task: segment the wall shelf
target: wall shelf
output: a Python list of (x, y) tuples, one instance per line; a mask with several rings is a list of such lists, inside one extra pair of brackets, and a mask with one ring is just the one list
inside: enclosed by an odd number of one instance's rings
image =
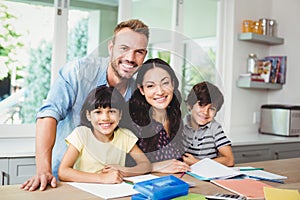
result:
[(284, 43), (284, 39), (283, 38), (275, 37), (268, 36), (259, 34), (251, 33), (241, 33), (240, 35), (239, 33), (238, 39), (242, 41), (245, 41), (259, 43), (271, 45), (279, 45)]
[(237, 81), (237, 86), (241, 88), (252, 89), (264, 89), (277, 90), (282, 89), (282, 84), (272, 83), (259, 82), (255, 81), (251, 81), (250, 79), (240, 78)]

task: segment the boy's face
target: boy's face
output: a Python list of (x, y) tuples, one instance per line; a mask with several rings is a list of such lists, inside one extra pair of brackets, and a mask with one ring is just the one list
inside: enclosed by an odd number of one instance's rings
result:
[(193, 127), (196, 127), (205, 125), (213, 120), (215, 116), (217, 111), (215, 107), (211, 104), (204, 105), (200, 105), (199, 101), (197, 101), (191, 108), (191, 122)]
[(107, 107), (108, 108), (98, 108), (93, 110), (89, 112), (88, 110), (86, 113), (87, 118), (91, 123), (92, 125), (94, 130), (94, 134), (98, 139), (101, 138), (105, 137), (110, 138), (112, 135), (115, 129), (118, 125), (122, 115), (120, 111), (119, 110), (115, 108), (111, 108)]

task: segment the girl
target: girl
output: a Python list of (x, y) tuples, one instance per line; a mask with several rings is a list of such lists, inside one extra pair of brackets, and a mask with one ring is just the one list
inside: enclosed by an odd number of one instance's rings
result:
[(133, 131), (137, 136), (139, 138), (138, 145), (146, 155), (153, 165), (153, 172), (171, 173), (184, 172), (190, 169), (186, 163), (179, 161), (183, 152), (182, 141), (181, 137), (182, 125), (180, 106), (181, 100), (181, 96), (178, 90), (178, 80), (173, 70), (169, 65), (169, 64), (160, 59), (148, 59), (142, 66), (137, 75), (136, 83), (138, 88), (135, 91), (129, 101), (129, 112), (133, 122)]
[[(58, 175), (60, 180), (65, 181), (104, 183), (118, 183), (122, 182), (124, 176), (131, 176), (143, 174), (151, 171), (151, 164), (145, 155), (136, 144), (137, 139), (135, 135), (127, 129), (119, 128), (118, 125), (122, 115), (122, 110), (125, 106), (125, 102), (122, 96), (114, 87), (100, 86), (90, 92), (85, 101), (82, 107), (80, 115), (80, 125), (65, 139), (69, 145), (60, 165)], [(138, 165), (131, 167), (124, 167), (125, 163), (126, 153), (129, 153)]]

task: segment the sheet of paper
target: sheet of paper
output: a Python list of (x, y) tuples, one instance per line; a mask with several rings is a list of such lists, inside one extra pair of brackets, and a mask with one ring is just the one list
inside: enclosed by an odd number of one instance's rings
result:
[[(287, 177), (285, 176), (280, 175), (276, 174), (263, 170), (251, 170), (247, 171), (241, 171), (242, 173), (246, 175), (255, 177), (259, 177), (267, 179), (280, 180), (287, 179)], [(235, 167), (234, 169), (238, 170), (241, 169), (255, 169), (252, 167)]]
[(242, 173), (226, 166), (219, 163), (213, 160), (208, 158), (205, 158), (192, 165), (191, 166), (191, 172), (199, 176), (211, 179), (219, 179), (228, 178), (236, 176), (243, 174)]
[(285, 189), (271, 188), (266, 188), (268, 187), (264, 188), (264, 192), (265, 198), (267, 200), (300, 200), (300, 195), (298, 191), (298, 190)]
[(130, 181), (134, 183), (136, 183), (144, 181), (151, 180), (157, 178), (158, 178), (160, 177), (155, 175), (149, 174), (145, 174), (147, 175), (142, 175), (129, 177), (125, 177), (124, 180), (126, 180)]
[(109, 199), (122, 197), (129, 196), (139, 193), (137, 191), (133, 189), (133, 185), (128, 184), (123, 182), (124, 183), (118, 184), (102, 184), (86, 183), (70, 182), (67, 184), (69, 184), (77, 188), (95, 195), (104, 199)]

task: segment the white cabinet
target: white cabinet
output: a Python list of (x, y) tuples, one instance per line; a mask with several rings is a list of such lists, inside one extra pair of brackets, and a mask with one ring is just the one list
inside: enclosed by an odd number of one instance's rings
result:
[(289, 158), (300, 157), (300, 143), (295, 142), (295, 143), (284, 144), (276, 145), (272, 146), (272, 154), (274, 159), (285, 159)]
[(251, 162), (260, 161), (271, 160), (272, 158), (271, 152), (269, 146), (270, 145), (246, 145), (244, 146), (234, 146), (232, 147), (235, 159), (235, 163), (240, 163)]
[(8, 183), (8, 159), (6, 158), (0, 158), (0, 185), (7, 185)]
[(13, 157), (11, 158), (0, 158), (1, 181), (0, 184), (5, 184), (3, 185), (12, 184), (18, 184), (22, 183), (34, 175), (35, 175), (35, 158), (33, 157)]
[(291, 142), (287, 143), (267, 144), (252, 145), (232, 146), (233, 152), (235, 157), (235, 161), (236, 163), (240, 163), (251, 162), (268, 160), (281, 159), (300, 157), (300, 142)]

